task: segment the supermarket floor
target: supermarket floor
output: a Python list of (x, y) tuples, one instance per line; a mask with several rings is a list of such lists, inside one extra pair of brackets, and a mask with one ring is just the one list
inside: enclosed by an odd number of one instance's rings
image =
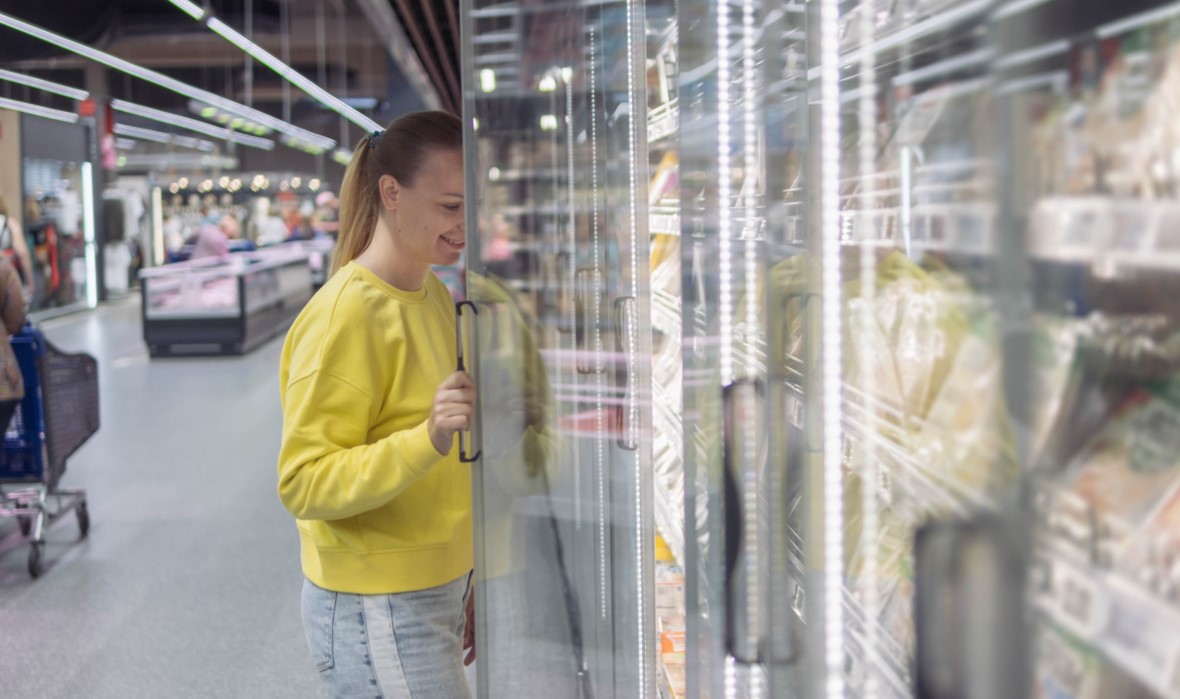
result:
[(277, 390), (278, 340), (242, 358), (149, 361), (141, 336), (138, 302), (131, 300), (43, 324), (48, 338), (63, 349), (88, 351), (99, 359), (102, 429), (70, 460), (62, 486), (87, 488), (92, 523), (89, 538), (80, 542), (75, 518), (64, 519), (48, 531), (46, 574), (34, 582), (26, 572), (28, 548), (12, 519), (0, 519), (0, 695), (7, 697), (154, 699), (232, 697), (302, 699), (322, 696), (305, 648), (299, 614), (300, 576), (295, 528), (275, 496), (275, 466), (281, 420)]

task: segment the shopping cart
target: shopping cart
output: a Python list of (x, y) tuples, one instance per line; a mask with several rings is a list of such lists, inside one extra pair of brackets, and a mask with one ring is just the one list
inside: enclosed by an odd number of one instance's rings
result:
[(75, 511), (82, 538), (89, 532), (89, 518), (85, 491), (58, 489), (68, 459), (99, 427), (98, 373), (96, 360), (90, 355), (65, 353), (50, 344), (39, 330), (27, 325), (11, 342), (24, 380), (25, 395), (5, 434), (0, 449), (0, 516), (16, 517), (23, 535), (30, 538), (28, 570), (34, 578), (43, 572), (42, 559), (46, 529), (71, 511)]

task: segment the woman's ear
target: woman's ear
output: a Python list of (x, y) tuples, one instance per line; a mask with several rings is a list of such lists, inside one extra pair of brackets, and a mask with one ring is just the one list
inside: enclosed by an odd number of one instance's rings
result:
[(391, 175), (382, 175), (379, 179), (378, 185), (382, 203), (383, 209), (387, 211), (396, 211), (398, 204), (398, 197), (400, 193), (401, 186), (397, 179)]

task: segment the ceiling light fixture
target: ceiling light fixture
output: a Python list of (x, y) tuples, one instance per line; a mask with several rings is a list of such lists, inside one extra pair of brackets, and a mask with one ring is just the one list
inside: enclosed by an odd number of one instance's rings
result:
[(210, 17), (205, 24), (213, 31), (271, 69), (287, 81), (327, 107), (368, 132), (381, 129), (381, 125), (334, 96), (261, 47), (218, 19)]
[[(315, 83), (296, 71), (287, 64), (216, 17), (206, 15), (203, 9), (196, 6), (189, 0), (169, 0), (176, 6), (240, 49), (271, 69), (280, 76), (318, 101), (368, 132), (381, 129), (381, 125), (369, 118), (338, 98), (332, 95)], [(330, 149), (333, 145), (316, 144), (324, 150)]]
[(89, 93), (85, 90), (79, 89), (12, 71), (0, 69), (0, 79), (13, 83), (27, 86), (80, 101), (89, 98)]
[(0, 24), (114, 69), (147, 81), (177, 93), (220, 108), (267, 126), (281, 133), (315, 143), (327, 150), (337, 145), (334, 140), (306, 130), (265, 113), (114, 56), (24, 21), (0, 11)]
[(117, 123), (113, 128), (115, 135), (163, 144), (169, 144), (184, 148), (206, 152), (212, 152), (217, 147), (214, 143), (209, 141), (125, 124)]
[(480, 82), (481, 90), (485, 93), (490, 93), (495, 91), (496, 87), (496, 74), (494, 70), (485, 68), (480, 71)]
[(25, 102), (0, 97), (0, 108), (3, 108), (49, 119), (69, 123), (77, 123), (79, 120), (79, 115), (75, 113), (49, 108)]
[(173, 4), (196, 20), (201, 22), (205, 17), (206, 13), (204, 9), (189, 0), (170, 0)]
[(239, 133), (172, 113), (120, 100), (112, 100), (111, 105), (114, 110), (186, 129), (224, 140), (242, 145), (269, 151), (274, 149), (275, 141)]

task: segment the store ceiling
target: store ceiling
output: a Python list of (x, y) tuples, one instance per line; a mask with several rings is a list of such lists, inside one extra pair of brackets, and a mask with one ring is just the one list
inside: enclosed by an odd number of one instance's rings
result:
[(431, 81), (442, 100), (453, 111), (460, 111), (461, 88), (459, 0), (389, 0)]
[[(285, 82), (268, 69), (255, 63), (252, 86), (246, 86), (246, 55), (165, 0), (0, 0), (1, 11), (211, 92), (234, 99), (350, 146), (362, 135), (359, 130)], [(279, 0), (195, 0), (231, 26), (245, 33), (247, 6), (252, 10), (253, 40), (278, 57), (284, 56), (283, 27), (288, 24), (288, 63), (335, 95), (364, 100), (361, 111), (382, 124), (403, 112), (422, 108), (428, 103), (387, 49), (393, 39), (382, 35), (360, 6), (372, 0), (289, 0), (285, 9)], [(444, 108), (459, 108), (457, 1), (379, 0), (388, 3), (423, 66)], [(5, 27), (0, 27), (0, 67), (23, 71), (53, 81), (85, 89), (87, 61)], [(192, 117), (187, 98), (138, 79), (108, 70), (107, 84), (110, 96)], [(64, 109), (74, 108), (63, 98), (0, 81), (0, 95)], [(279, 147), (272, 154), (250, 153), (250, 157), (276, 159), (307, 156)], [(160, 128), (160, 124), (136, 123), (141, 126)]]

